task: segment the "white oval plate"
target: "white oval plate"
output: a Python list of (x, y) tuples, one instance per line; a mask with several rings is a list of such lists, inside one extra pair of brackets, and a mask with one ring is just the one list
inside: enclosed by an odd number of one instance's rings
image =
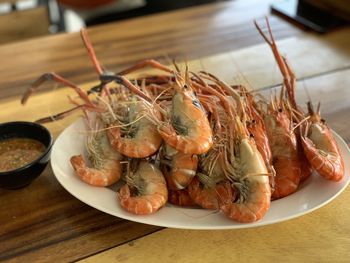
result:
[(235, 222), (225, 217), (221, 212), (217, 212), (201, 209), (181, 208), (168, 204), (155, 214), (147, 216), (139, 216), (128, 213), (121, 208), (116, 197), (117, 186), (109, 187), (95, 187), (87, 184), (82, 181), (75, 175), (69, 161), (71, 156), (84, 153), (85, 155), (85, 125), (81, 118), (64, 130), (57, 139), (53, 147), (51, 155), (51, 165), (56, 178), (65, 189), (78, 199), (87, 204), (99, 210), (112, 215), (132, 221), (165, 227), (188, 229), (229, 229), (253, 227), (271, 224), (283, 221), (304, 215), (321, 207), (328, 203), (339, 195), (346, 187), (350, 180), (349, 176), (350, 152), (349, 148), (339, 135), (334, 133), (335, 138), (339, 146), (345, 162), (346, 166), (345, 176), (342, 181), (335, 183), (326, 180), (314, 173), (313, 175), (300, 186), (297, 192), (289, 196), (271, 203), (271, 207), (262, 220), (253, 223), (245, 224)]

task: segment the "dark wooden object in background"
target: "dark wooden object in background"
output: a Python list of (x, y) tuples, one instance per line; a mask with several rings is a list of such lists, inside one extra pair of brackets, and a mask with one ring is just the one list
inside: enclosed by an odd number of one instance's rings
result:
[(4, 14), (0, 14), (0, 45), (6, 43), (23, 40), (40, 36), (48, 35), (49, 33), (50, 20), (49, 19), (48, 10), (46, 6), (40, 6), (25, 10), (15, 10), (11, 12)]

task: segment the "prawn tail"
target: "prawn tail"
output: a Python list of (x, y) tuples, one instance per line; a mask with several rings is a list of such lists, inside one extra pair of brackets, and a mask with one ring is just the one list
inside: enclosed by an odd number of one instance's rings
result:
[(150, 156), (154, 154), (158, 150), (160, 146), (162, 141), (160, 137), (155, 137), (154, 139), (151, 135), (149, 138), (143, 138), (142, 145), (138, 144), (135, 139), (130, 139), (121, 137), (120, 128), (112, 128), (107, 131), (108, 138), (113, 148), (120, 153), (128, 157), (133, 158), (145, 158)]
[[(218, 190), (220, 197), (219, 199), (220, 203), (220, 209), (228, 218), (232, 219), (241, 223), (248, 223), (255, 222), (263, 218), (266, 213), (270, 207), (270, 196), (271, 194), (269, 184), (264, 184), (264, 188), (256, 187), (259, 189), (252, 189), (252, 193), (253, 192), (259, 193), (257, 195), (253, 194), (251, 195), (255, 197), (250, 197), (246, 200), (242, 202), (236, 201), (236, 190), (233, 189), (229, 182), (225, 183), (227, 184), (222, 185)], [(255, 200), (256, 196), (259, 198)]]
[(318, 172), (318, 174), (328, 180), (335, 181), (340, 181), (344, 176), (344, 165), (341, 156), (337, 154), (336, 156), (329, 154), (322, 154), (314, 145), (311, 141), (307, 138), (302, 137), (302, 144), (306, 158), (307, 158), (312, 168)]
[(167, 181), (168, 181), (172, 182), (170, 184), (176, 187), (174, 188), (176, 189), (183, 189), (187, 187), (191, 182), (196, 174), (196, 172), (198, 164), (198, 157), (195, 155), (191, 155), (178, 153), (174, 157), (173, 162), (172, 173), (167, 175)]
[(121, 171), (120, 162), (115, 160), (109, 162), (113, 162), (113, 166), (109, 169), (99, 170), (92, 168), (87, 167), (82, 155), (79, 155), (71, 157), (70, 161), (77, 176), (82, 180), (87, 183), (91, 185), (98, 186), (108, 186), (113, 184), (119, 180), (121, 176)]
[(152, 214), (159, 210), (166, 202), (163, 197), (159, 195), (159, 199), (152, 195), (152, 197), (143, 196), (142, 198), (138, 197), (132, 197), (130, 191), (130, 189), (128, 185), (124, 185), (119, 191), (117, 195), (119, 199), (120, 203), (121, 206), (127, 211), (134, 214), (141, 215), (147, 215)]

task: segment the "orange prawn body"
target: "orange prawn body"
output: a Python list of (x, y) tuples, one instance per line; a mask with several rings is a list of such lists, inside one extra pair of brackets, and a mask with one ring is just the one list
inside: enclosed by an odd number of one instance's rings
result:
[(77, 176), (81, 178), (85, 182), (91, 185), (96, 186), (108, 186), (113, 184), (119, 180), (121, 173), (120, 160), (107, 160), (101, 169), (92, 168), (88, 168), (81, 154), (77, 156), (73, 156), (70, 160), (73, 167)]
[(257, 221), (263, 218), (266, 213), (270, 207), (271, 189), (270, 191), (269, 181), (266, 177), (264, 178), (259, 178), (260, 180), (256, 180), (245, 183), (247, 188), (249, 189), (249, 195), (243, 202), (239, 202), (227, 201), (236, 199), (236, 193), (231, 186), (229, 182), (224, 185), (220, 185), (217, 190), (219, 197), (221, 201), (220, 210), (230, 218), (236, 221), (243, 223), (249, 223)]
[(251, 121), (247, 126), (248, 131), (252, 134), (254, 139), (256, 143), (257, 148), (266, 164), (266, 165), (268, 169), (273, 166), (272, 165), (272, 154), (267, 134), (266, 129), (264, 122), (260, 116), (256, 113), (253, 114), (253, 120), (255, 121)]
[[(143, 117), (130, 126), (130, 127), (136, 131), (130, 132), (129, 135), (123, 134), (120, 127), (113, 127), (107, 130), (107, 134), (111, 144), (117, 151), (126, 156), (132, 158), (144, 158), (153, 155), (160, 147), (162, 142), (162, 138), (158, 132), (157, 127), (152, 123), (145, 117)], [(141, 104), (134, 104), (129, 107), (129, 121), (132, 121), (139, 117), (138, 115), (142, 114), (144, 110)]]
[(265, 126), (262, 119), (260, 117), (256, 116), (253, 123), (248, 123), (247, 128), (250, 134), (252, 134), (256, 144), (256, 146), (261, 155), (270, 174), (269, 180), (270, 180), (271, 191), (274, 192), (275, 186), (275, 179), (276, 173), (274, 168), (272, 164), (273, 159), (271, 150)]
[(92, 167), (88, 167), (82, 155), (73, 156), (70, 160), (76, 175), (82, 180), (87, 183), (91, 185), (98, 186), (107, 186), (111, 185), (119, 180), (121, 176), (120, 154), (111, 147), (106, 136), (105, 131), (103, 131), (96, 134), (91, 135), (88, 139), (87, 148), (88, 156), (90, 160)]
[[(292, 69), (288, 63), (286, 58), (281, 55), (278, 49), (272, 34), (268, 20), (267, 19), (267, 24), (270, 34), (271, 40), (270, 42), (262, 32), (257, 24), (256, 25), (260, 33), (264, 38), (271, 48), (274, 55), (276, 61), (281, 72), (283, 77), (283, 81), (284, 85), (281, 90), (281, 94), (282, 96), (285, 88), (288, 95), (285, 102), (286, 103), (292, 107), (294, 111), (300, 114), (299, 117), (303, 115), (302, 110), (297, 106), (295, 96), (296, 78), (294, 73)], [(297, 139), (298, 156), (300, 164), (301, 174), (300, 182), (304, 181), (311, 176), (312, 170), (303, 152), (299, 131), (295, 129), (295, 135)], [(290, 114), (289, 119), (296, 118), (297, 115)], [(297, 165), (298, 162), (290, 160), (293, 164)], [(297, 118), (296, 125), (302, 120)], [(283, 163), (276, 165), (282, 167)], [(296, 165), (293, 169), (297, 171)], [(297, 180), (295, 179), (295, 185)]]
[(169, 190), (169, 203), (173, 204), (174, 205), (185, 207), (192, 207), (197, 205), (194, 201), (190, 196), (187, 189), (183, 189), (181, 190)]
[(262, 157), (266, 164), (268, 169), (272, 166), (272, 154), (263, 118), (262, 118), (257, 109), (256, 104), (252, 95), (248, 93), (245, 87), (241, 86), (240, 88), (246, 96), (247, 106), (247, 112), (250, 120), (248, 121), (247, 126), (249, 133), (253, 135), (257, 147)]
[(217, 195), (216, 187), (208, 188), (203, 186), (196, 176), (192, 181), (190, 185), (188, 187), (188, 191), (189, 195), (194, 202), (201, 207), (206, 209), (215, 210), (219, 209), (219, 205)]
[(340, 181), (344, 176), (344, 162), (342, 156), (340, 152), (337, 144), (330, 130), (326, 124), (321, 119), (319, 113), (314, 113), (309, 103), (309, 110), (311, 123), (307, 130), (307, 135), (301, 137), (303, 149), (306, 156), (313, 169), (315, 169), (320, 175), (326, 179), (334, 181)]
[(136, 172), (127, 178), (127, 184), (122, 187), (119, 191), (117, 195), (119, 199), (121, 206), (127, 211), (134, 214), (139, 215), (144, 215), (153, 214), (166, 204), (168, 197), (168, 192), (165, 180), (160, 170), (155, 166), (142, 160)]
[(295, 130), (297, 138), (298, 150), (299, 158), (300, 162), (301, 174), (300, 183), (301, 183), (307, 180), (312, 174), (313, 170), (304, 152), (302, 142), (300, 131), (300, 129), (296, 129), (298, 130)]
[[(236, 141), (236, 155), (238, 156), (238, 160), (234, 160), (237, 157), (229, 156), (227, 160), (234, 159), (230, 162), (235, 164), (227, 171), (233, 171), (229, 177), (231, 182), (227, 181), (217, 189), (220, 205), (220, 210), (231, 219), (244, 223), (254, 222), (263, 218), (270, 206), (271, 195), (271, 191), (267, 169), (264, 161), (254, 142), (247, 134), (241, 133), (243, 136)], [(243, 132), (242, 125), (238, 120), (239, 129)]]
[(180, 190), (186, 188), (190, 183), (196, 174), (198, 163), (198, 157), (195, 155), (182, 153), (175, 150), (170, 147), (165, 145), (163, 148), (163, 152), (166, 152), (162, 158), (160, 167), (166, 179), (169, 189), (176, 190)]
[[(132, 138), (126, 138), (122, 136), (119, 128), (112, 128), (107, 131), (108, 137), (112, 146), (119, 152), (124, 155), (131, 158), (144, 158), (153, 155), (159, 148), (161, 144), (162, 140), (156, 128), (151, 125), (147, 125), (147, 127), (143, 127), (142, 131), (144, 134), (142, 134), (139, 132)], [(148, 137), (143, 135), (148, 133)]]
[(226, 179), (224, 172), (222, 168), (222, 156), (220, 147), (216, 146), (210, 150), (207, 154), (201, 156), (199, 161), (199, 165), (196, 177), (192, 181), (188, 188), (189, 194), (196, 204), (206, 209), (212, 209), (216, 210), (219, 209), (219, 206), (216, 188)]
[(301, 175), (301, 163), (300, 163), (297, 145), (297, 139), (294, 133), (291, 129), (291, 123), (286, 114), (282, 111), (270, 110), (270, 113), (265, 116), (264, 119), (272, 152), (273, 161), (273, 165), (276, 172), (275, 183), (275, 188), (271, 198), (278, 199), (294, 193), (296, 191), (300, 181)]
[(184, 84), (179, 81), (175, 86), (175, 93), (172, 99), (171, 124), (162, 124), (158, 129), (165, 142), (180, 152), (187, 154), (202, 154), (207, 152), (212, 147), (213, 143), (212, 132), (206, 113), (189, 84)]

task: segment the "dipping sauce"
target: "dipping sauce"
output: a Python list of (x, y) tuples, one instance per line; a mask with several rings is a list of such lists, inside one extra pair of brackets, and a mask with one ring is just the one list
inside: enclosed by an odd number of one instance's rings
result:
[(45, 150), (45, 145), (38, 141), (33, 139), (25, 138), (10, 138), (8, 139), (0, 140), (0, 172), (4, 172), (13, 170), (24, 166), (37, 159)]

